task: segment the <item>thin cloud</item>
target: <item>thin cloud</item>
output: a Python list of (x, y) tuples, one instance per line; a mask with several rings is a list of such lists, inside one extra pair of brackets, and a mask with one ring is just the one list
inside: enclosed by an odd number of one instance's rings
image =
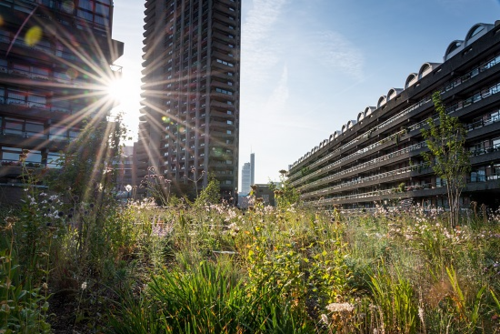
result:
[(288, 81), (288, 69), (286, 65), (285, 65), (279, 82), (268, 101), (265, 109), (273, 113), (279, 113), (285, 111), (286, 104), (289, 96)]
[(242, 56), (246, 65), (242, 68), (243, 76), (253, 82), (261, 82), (266, 80), (266, 74), (269, 68), (275, 65), (279, 60), (277, 48), (271, 43), (269, 43), (274, 24), (277, 20), (287, 0), (253, 0), (253, 7), (249, 12), (242, 28)]
[(334, 71), (339, 71), (351, 76), (360, 81), (363, 77), (363, 71), (364, 57), (361, 51), (342, 35), (336, 32), (331, 31), (327, 31), (314, 34), (311, 39), (311, 55), (327, 69)]

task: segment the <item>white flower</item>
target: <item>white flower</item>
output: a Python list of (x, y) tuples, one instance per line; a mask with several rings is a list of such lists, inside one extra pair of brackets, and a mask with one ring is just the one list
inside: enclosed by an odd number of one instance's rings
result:
[(354, 306), (352, 304), (348, 303), (332, 303), (328, 305), (325, 308), (331, 312), (351, 312), (354, 310)]
[(81, 289), (84, 290), (87, 288), (87, 282), (83, 282), (81, 286)]

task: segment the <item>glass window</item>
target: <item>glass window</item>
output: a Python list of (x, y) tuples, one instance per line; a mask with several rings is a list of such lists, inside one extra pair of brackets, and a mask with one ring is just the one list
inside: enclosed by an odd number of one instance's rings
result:
[(40, 78), (48, 79), (50, 71), (48, 70), (50, 69), (44, 68), (32, 67), (32, 71), (31, 71), (34, 75), (35, 76), (42, 77)]
[(22, 152), (22, 149), (18, 148), (6, 147), (2, 147), (2, 160), (7, 161), (12, 161), (14, 162), (19, 161), (19, 156)]
[(49, 152), (47, 155), (47, 167), (51, 168), (55, 168), (60, 167), (57, 162), (59, 161), (60, 157), (60, 153), (53, 152)]
[(35, 122), (26, 122), (25, 127), (26, 132), (31, 133), (43, 133), (44, 129), (44, 127), (43, 123)]
[(49, 131), (50, 137), (50, 139), (57, 139), (62, 140), (66, 139), (66, 131), (64, 127), (56, 126), (51, 126)]
[(28, 102), (30, 107), (34, 107), (32, 106), (39, 107), (45, 107), (46, 103), (46, 97), (42, 95), (35, 94), (32, 94), (28, 95)]
[(89, 21), (93, 21), (93, 14), (90, 12), (85, 11), (81, 10), (78, 10), (77, 15), (79, 17), (84, 19), (85, 20)]
[(27, 155), (25, 162), (28, 164), (40, 164), (42, 160), (42, 156), (40, 151), (33, 151), (31, 149)]
[(6, 73), (5, 72), (7, 71), (8, 67), (8, 61), (5, 59), (1, 59), (0, 57), (0, 72)]
[(96, 9), (95, 11), (96, 13), (106, 17), (109, 17), (110, 9), (110, 7), (102, 4), (96, 3)]
[(25, 99), (27, 94), (25, 92), (18, 90), (10, 89), (7, 91), (8, 103), (11, 104), (23, 104), (25, 103)]
[(10, 34), (9, 32), (4, 30), (0, 30), (0, 42), (9, 43), (10, 43)]
[(27, 65), (15, 63), (12, 66), (13, 73), (15, 74), (19, 74), (24, 75), (30, 72), (30, 67)]
[(4, 133), (6, 134), (19, 135), (23, 136), (23, 123), (21, 120), (11, 119), (5, 119), (5, 124)]
[(95, 17), (95, 23), (99, 24), (100, 25), (108, 25), (108, 19), (104, 17), (97, 15)]
[(78, 5), (80, 9), (81, 8), (92, 11), (93, 9), (93, 4), (91, 0), (80, 0)]
[(73, 129), (69, 131), (69, 135), (70, 141), (72, 141), (76, 139), (77, 139), (80, 134), (79, 130)]

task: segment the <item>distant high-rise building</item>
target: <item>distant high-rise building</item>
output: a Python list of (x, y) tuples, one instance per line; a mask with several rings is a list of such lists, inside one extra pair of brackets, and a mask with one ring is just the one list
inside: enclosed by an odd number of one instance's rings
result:
[(255, 153), (251, 153), (250, 158), (251, 172), (251, 176), (250, 181), (251, 185), (255, 184)]
[(249, 194), (250, 190), (251, 182), (251, 163), (244, 163), (242, 170), (242, 184), (240, 194), (245, 195), (245, 196)]
[(107, 85), (120, 75), (120, 68), (111, 69), (111, 65), (123, 52), (123, 43), (112, 39), (113, 4), (111, 0), (48, 1), (44, 0), (0, 0), (0, 184), (9, 186), (9, 193), (6, 197), (12, 198), (12, 189), (23, 182), (20, 158), (24, 159), (26, 165), (33, 168), (53, 167), (61, 152), (81, 134), (84, 124), (83, 120), (87, 118), (90, 125), (105, 118), (114, 105), (107, 92)]
[(176, 182), (188, 182), (187, 179), (199, 180), (199, 186), (206, 186), (210, 174), (219, 180), (223, 197), (233, 197), (237, 189), (238, 169), (240, 53), (241, 0), (146, 0), (143, 66), (143, 103), (137, 155), (140, 170), (139, 177), (146, 176), (148, 167), (154, 167), (157, 173)]

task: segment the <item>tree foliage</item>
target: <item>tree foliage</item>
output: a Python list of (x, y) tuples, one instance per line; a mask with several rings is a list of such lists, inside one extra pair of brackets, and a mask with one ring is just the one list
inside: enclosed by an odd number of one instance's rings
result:
[(58, 161), (52, 162), (57, 164), (59, 168), (52, 171), (47, 179), (51, 190), (58, 192), (66, 192), (75, 197), (87, 202), (90, 199), (97, 200), (96, 194), (111, 190), (116, 177), (115, 172), (112, 167), (112, 161), (119, 158), (121, 147), (121, 143), (126, 134), (126, 130), (123, 126), (120, 115), (112, 121), (108, 121), (105, 116), (98, 119), (84, 120), (84, 126), (79, 136), (73, 141), (69, 143), (65, 150), (61, 155)]
[(197, 206), (203, 206), (209, 204), (217, 204), (221, 201), (220, 190), (220, 182), (214, 177), (210, 175), (209, 178), (209, 182), (205, 188), (201, 191), (199, 195), (196, 199), (194, 205)]
[(290, 182), (287, 177), (287, 171), (283, 170), (280, 170), (280, 182), (278, 183), (270, 182), (269, 187), (271, 191), (274, 191), (275, 200), (277, 207), (283, 208), (299, 203), (300, 199), (300, 193), (297, 189), (290, 185)]
[(433, 94), (432, 98), (435, 109), (438, 113), (438, 124), (431, 117), (427, 121), (428, 129), (422, 130), (423, 137), (426, 141), (429, 151), (422, 153), (424, 160), (430, 164), (435, 174), (446, 182), (448, 201), (450, 209), (450, 222), (453, 227), (457, 224), (460, 207), (459, 201), (462, 190), (466, 184), (466, 176), (470, 170), (470, 164), (469, 153), (465, 146), (466, 136), (466, 132), (465, 128), (456, 117), (448, 115), (442, 102), (439, 90)]

